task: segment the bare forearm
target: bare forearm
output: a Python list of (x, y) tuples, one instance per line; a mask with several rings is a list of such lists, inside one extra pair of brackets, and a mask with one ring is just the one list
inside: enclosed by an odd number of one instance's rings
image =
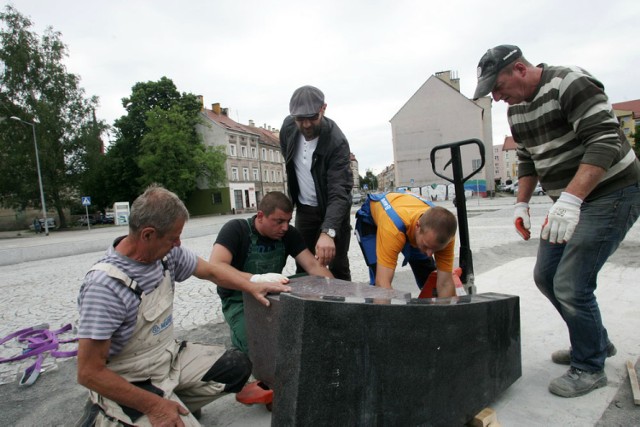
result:
[(378, 264), (376, 270), (375, 286), (389, 289), (393, 288), (391, 284), (393, 279), (394, 274), (394, 270), (386, 267), (384, 267)]
[(518, 183), (518, 189), (517, 202), (523, 202), (528, 203), (532, 196), (534, 190), (538, 181), (538, 177), (536, 175), (532, 175), (519, 178)]
[(81, 374), (80, 365), (78, 368), (78, 383), (108, 399), (135, 409), (145, 414), (149, 413), (154, 406), (159, 404), (162, 399), (160, 396), (142, 389), (131, 384), (119, 375), (108, 369), (104, 368), (96, 372), (85, 374)]
[(455, 289), (455, 285), (453, 280), (453, 276), (451, 272), (446, 272), (438, 270), (437, 273), (437, 277), (436, 286), (438, 297), (451, 297), (456, 295)]
[(566, 188), (565, 191), (584, 200), (598, 184), (606, 172), (604, 169), (598, 166), (587, 164), (581, 164), (578, 169), (574, 177)]
[(224, 263), (211, 263), (212, 267), (215, 272), (215, 277), (207, 278), (207, 280), (211, 280), (219, 286), (229, 289), (232, 289), (242, 291), (246, 291), (251, 285), (250, 281), (252, 274), (240, 271), (228, 264)]
[(162, 399), (158, 396), (134, 386), (121, 376), (106, 367), (110, 344), (110, 340), (96, 340), (81, 338), (78, 344), (77, 369), (77, 379), (79, 384), (113, 401), (133, 408), (143, 413), (147, 413), (156, 405), (160, 404)]
[(210, 281), (221, 287), (242, 291), (246, 291), (251, 286), (250, 279), (252, 274), (240, 271), (233, 267), (230, 263), (217, 260), (213, 255), (208, 262), (203, 259), (199, 258), (197, 267), (194, 275), (200, 279)]

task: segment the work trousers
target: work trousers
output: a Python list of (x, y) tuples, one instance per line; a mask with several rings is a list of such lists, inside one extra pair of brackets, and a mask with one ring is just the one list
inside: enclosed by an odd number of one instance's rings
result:
[[(597, 275), (606, 261), (616, 250), (640, 214), (640, 187), (636, 184), (582, 204), (579, 222), (571, 239), (566, 244), (553, 244), (541, 238), (534, 273), (534, 280), (538, 288), (551, 302), (560, 314), (568, 327), (571, 344), (571, 366), (591, 373), (603, 370), (607, 352), (606, 348), (609, 340), (594, 292), (597, 287)], [(624, 286), (632, 285), (620, 283), (619, 293), (624, 294)]]
[[(295, 222), (295, 226), (301, 233), (305, 241), (307, 247), (315, 256), (315, 247), (320, 234), (323, 220), (320, 210), (316, 207), (298, 204), (296, 209)], [(337, 235), (334, 240), (336, 248), (336, 254), (334, 259), (329, 266), (329, 270), (331, 271), (335, 278), (344, 280), (351, 281), (351, 276), (349, 264), (348, 254), (351, 236), (350, 216), (347, 216), (344, 220), (339, 229), (336, 230)], [(297, 265), (297, 273), (305, 272), (300, 265)]]

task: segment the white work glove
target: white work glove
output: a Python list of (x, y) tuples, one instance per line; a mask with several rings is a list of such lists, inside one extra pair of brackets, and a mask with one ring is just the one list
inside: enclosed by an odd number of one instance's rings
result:
[(514, 223), (516, 230), (524, 240), (529, 240), (531, 234), (530, 232), (531, 224), (529, 211), (529, 207), (528, 203), (524, 202), (520, 202), (515, 204), (514, 215)]
[(580, 208), (583, 200), (567, 192), (562, 192), (559, 198), (549, 211), (544, 225), (542, 231), (541, 238), (547, 240), (551, 243), (560, 243), (567, 242), (572, 236), (579, 221), (580, 213)]
[(262, 282), (271, 282), (286, 283), (290, 280), (285, 276), (278, 273), (266, 273), (264, 274), (256, 274), (250, 277), (250, 281), (255, 283)]

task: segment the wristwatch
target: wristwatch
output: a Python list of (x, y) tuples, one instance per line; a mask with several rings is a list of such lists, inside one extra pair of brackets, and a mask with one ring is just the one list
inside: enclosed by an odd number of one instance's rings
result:
[(322, 229), (321, 232), (327, 234), (330, 238), (335, 239), (336, 235), (336, 231), (333, 229), (329, 228), (327, 229)]

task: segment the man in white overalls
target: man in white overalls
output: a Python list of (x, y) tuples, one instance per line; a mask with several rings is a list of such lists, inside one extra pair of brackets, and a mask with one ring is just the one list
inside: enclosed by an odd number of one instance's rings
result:
[(80, 314), (78, 334), (78, 382), (89, 389), (91, 399), (98, 410), (95, 425), (178, 426), (200, 426), (193, 413), (225, 393), (240, 391), (251, 373), (251, 363), (246, 355), (235, 349), (176, 341), (173, 337), (173, 304), (175, 283), (193, 276), (247, 292), (265, 305), (270, 305), (265, 294), (290, 291), (290, 287), (277, 283), (255, 283), (233, 280), (224, 272), (214, 271), (210, 264), (181, 245), (180, 236), (189, 215), (185, 206), (174, 193), (154, 184), (133, 202), (129, 222), (129, 234), (116, 240), (101, 260), (90, 269), (83, 282), (78, 299)]

